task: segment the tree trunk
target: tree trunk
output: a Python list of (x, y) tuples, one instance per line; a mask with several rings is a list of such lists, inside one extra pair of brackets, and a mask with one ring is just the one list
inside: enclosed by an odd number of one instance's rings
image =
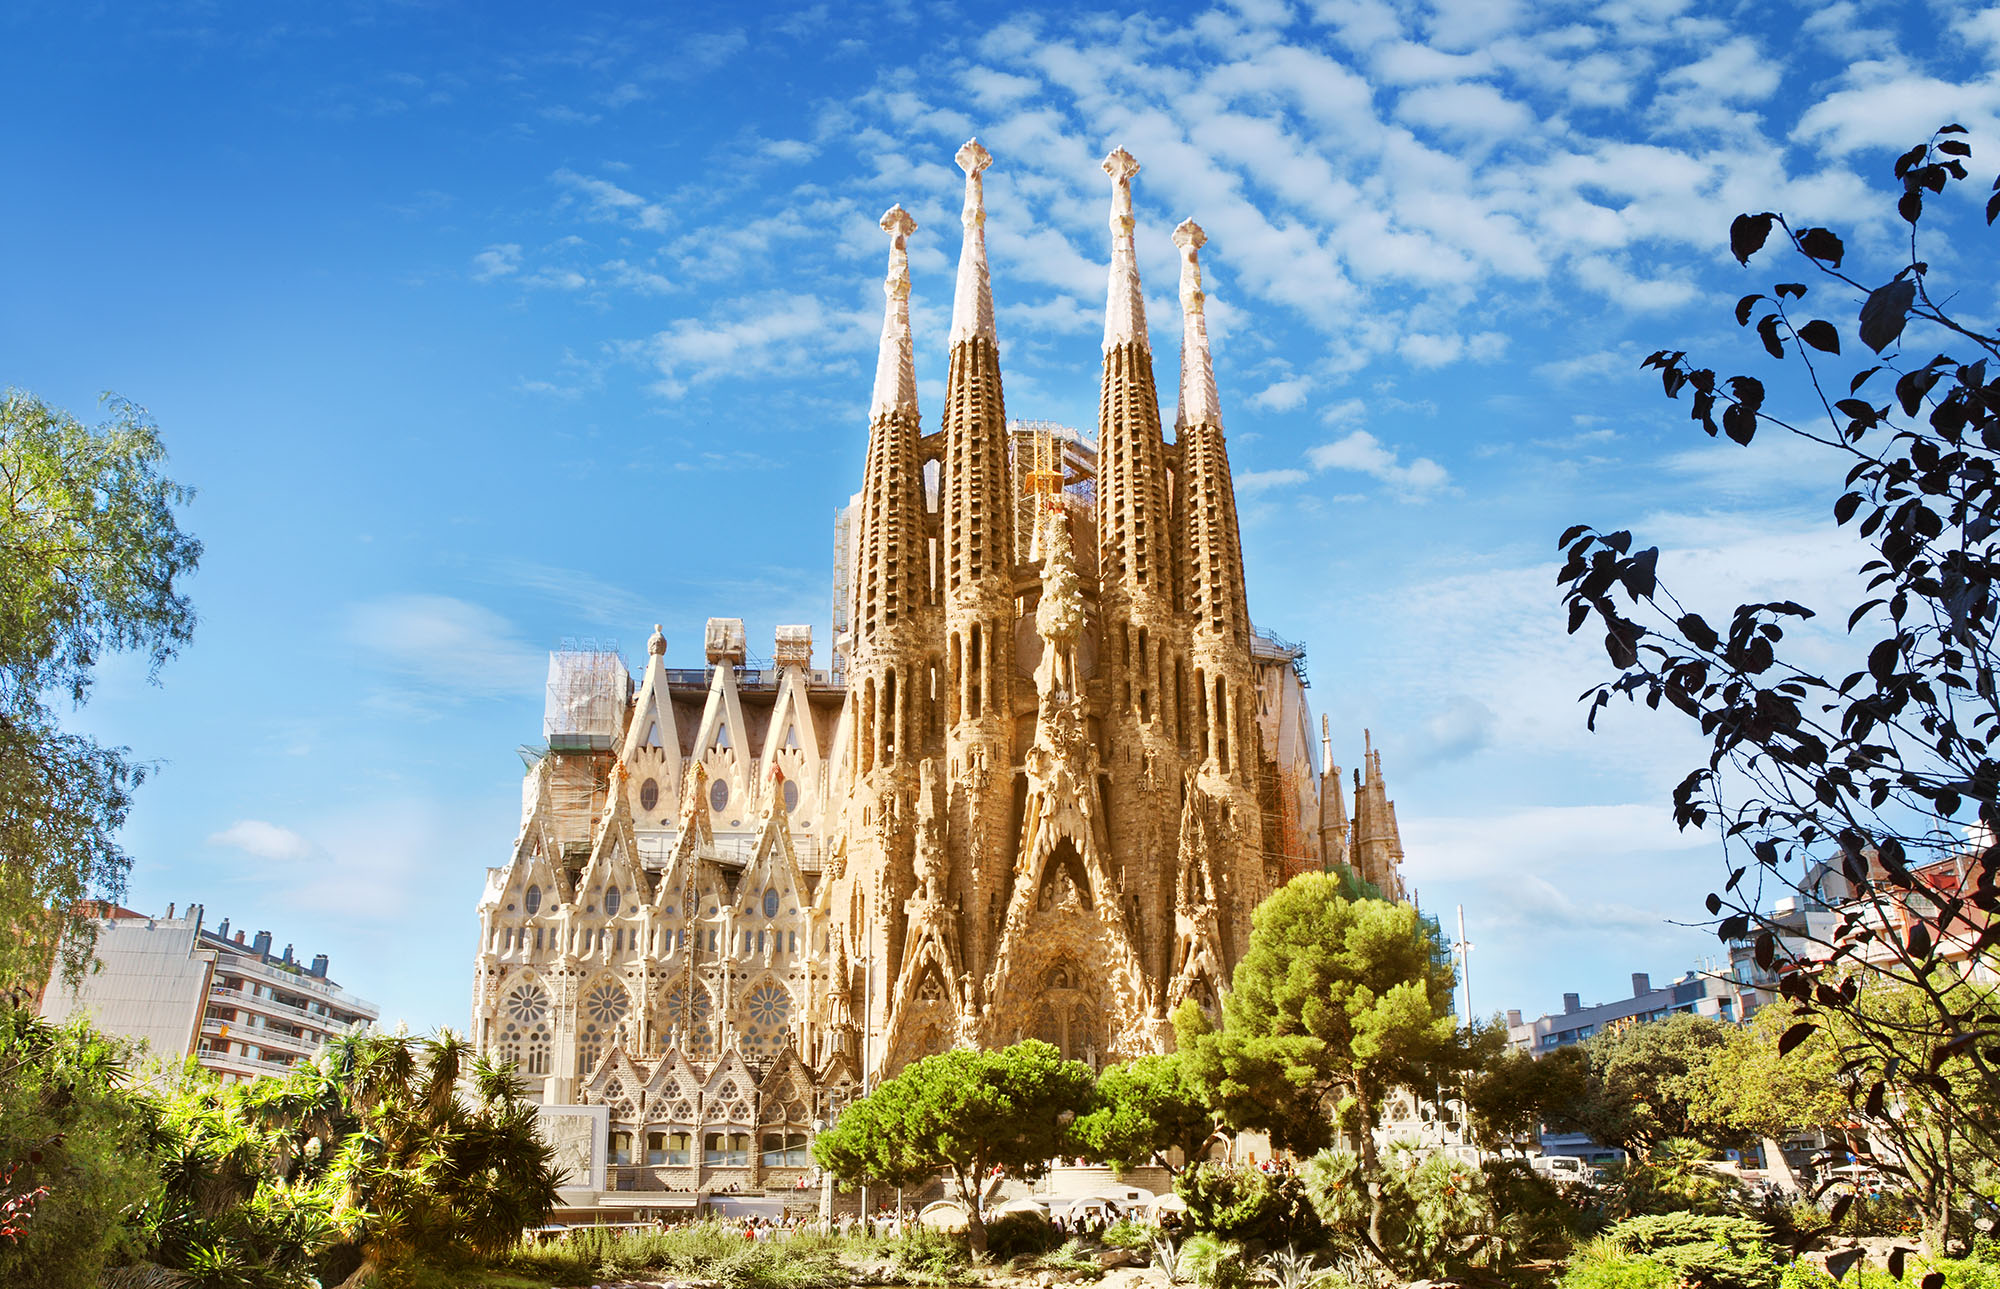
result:
[(1371, 1247), (1379, 1253), (1383, 1248), (1382, 1223), (1384, 1207), (1381, 1165), (1373, 1134), (1373, 1113), (1366, 1090), (1356, 1087), (1357, 1124), (1357, 1147), (1361, 1176), (1368, 1198), (1368, 1240)]
[(339, 1285), (336, 1289), (361, 1289), (380, 1269), (380, 1263), (376, 1252), (371, 1249), (365, 1253), (362, 1262), (358, 1268)]
[(975, 1259), (984, 1258), (987, 1246), (987, 1234), (981, 1211), (980, 1194), (984, 1181), (983, 1173), (976, 1173), (973, 1183), (969, 1185), (966, 1177), (960, 1176), (955, 1179), (960, 1193), (961, 1200), (967, 1207), (967, 1234), (969, 1248)]

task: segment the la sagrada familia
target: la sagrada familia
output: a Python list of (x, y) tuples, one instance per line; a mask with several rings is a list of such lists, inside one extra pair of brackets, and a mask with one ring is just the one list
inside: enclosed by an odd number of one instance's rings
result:
[(657, 629), (636, 684), (615, 655), (568, 651), (552, 657), (546, 752), (531, 758), (517, 846), (484, 888), (472, 999), (477, 1047), (515, 1061), (545, 1105), (607, 1106), (606, 1187), (647, 1190), (781, 1184), (805, 1166), (810, 1129), (860, 1089), (930, 1052), (1039, 1037), (1096, 1066), (1170, 1048), (1170, 1014), (1186, 999), (1216, 1010), (1261, 898), (1299, 870), (1344, 865), (1399, 899), (1401, 844), (1374, 750), (1355, 774), (1352, 819), (1325, 729), (1312, 729), (1300, 649), (1252, 629), (1236, 507), (1204, 312), (1198, 224), (1177, 227), (1183, 332), (1173, 439), (1164, 435), (1134, 244), (1131, 185), (1140, 165), (1122, 149), (1109, 154), (1111, 251), (1097, 436), (1007, 418), (985, 243), (982, 174), (992, 159), (975, 139), (956, 154), (966, 180), (944, 408), (934, 431), (920, 419), (909, 316), (908, 213), (889, 210), (887, 297), (860, 490), (838, 523), (833, 667), (814, 670), (810, 628), (778, 627), (773, 667), (751, 667), (740, 620), (709, 620), (706, 670), (668, 669)]

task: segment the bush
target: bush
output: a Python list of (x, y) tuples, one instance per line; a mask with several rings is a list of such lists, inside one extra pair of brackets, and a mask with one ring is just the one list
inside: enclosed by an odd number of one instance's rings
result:
[(1597, 1240), (1579, 1250), (1561, 1281), (1562, 1289), (1677, 1289), (1681, 1282), (1678, 1272), (1653, 1258), (1621, 1251), (1604, 1240)]
[(1301, 1180), (1291, 1175), (1266, 1173), (1256, 1169), (1204, 1163), (1181, 1174), (1175, 1181), (1176, 1192), (1187, 1204), (1186, 1225), (1190, 1230), (1247, 1245), (1250, 1252), (1265, 1251), (1289, 1245), (1319, 1247), (1326, 1243), (1326, 1232)]
[(1201, 1289), (1245, 1289), (1249, 1281), (1246, 1251), (1240, 1243), (1223, 1239), (1212, 1233), (1202, 1232), (1189, 1237), (1180, 1247), (1178, 1262), (1181, 1274)]
[(1109, 1226), (1099, 1237), (1099, 1243), (1107, 1248), (1134, 1250), (1146, 1250), (1151, 1248), (1154, 1240), (1161, 1232), (1156, 1224), (1133, 1217), (1125, 1217)]
[(1063, 1234), (1049, 1218), (1039, 1213), (1022, 1210), (1006, 1213), (987, 1223), (987, 1257), (995, 1262), (1007, 1262), (1019, 1257), (1030, 1257), (1050, 1252), (1060, 1247), (1064, 1239)]
[(1726, 1216), (1682, 1213), (1629, 1218), (1610, 1227), (1602, 1241), (1617, 1252), (1642, 1256), (1661, 1264), (1692, 1289), (1772, 1289), (1777, 1284), (1779, 1268), (1769, 1240), (1769, 1229), (1748, 1219)]
[(903, 1235), (888, 1243), (887, 1250), (896, 1269), (913, 1284), (945, 1286), (966, 1283), (970, 1278), (971, 1255), (964, 1233), (939, 1231), (918, 1224), (905, 1227)]

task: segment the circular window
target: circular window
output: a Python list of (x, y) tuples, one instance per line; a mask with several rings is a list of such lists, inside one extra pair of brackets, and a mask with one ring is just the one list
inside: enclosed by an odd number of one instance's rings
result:
[(789, 779), (783, 782), (782, 793), (784, 808), (788, 814), (795, 810), (801, 797), (797, 783)]
[(609, 1025), (624, 1016), (627, 1004), (627, 996), (622, 988), (613, 983), (605, 982), (594, 987), (585, 997), (584, 1008), (586, 1015), (592, 1020), (604, 1025)]
[(539, 886), (530, 886), (527, 891), (524, 900), (525, 911), (531, 915), (537, 913), (542, 899), (542, 893)]
[(766, 918), (776, 918), (780, 904), (780, 897), (775, 888), (769, 888), (763, 893), (762, 904), (763, 913)]
[(653, 810), (658, 803), (660, 792), (657, 780), (649, 778), (642, 783), (639, 792), (639, 802), (642, 810), (649, 811)]
[(713, 782), (709, 791), (709, 798), (712, 810), (719, 812), (723, 811), (729, 802), (730, 794), (728, 782), (718, 779)]
[(615, 915), (619, 911), (621, 900), (620, 891), (615, 886), (606, 890), (604, 897), (604, 907), (606, 915)]
[(768, 982), (757, 987), (749, 997), (749, 1010), (752, 1021), (759, 1026), (782, 1026), (788, 1018), (790, 1010), (790, 997), (782, 986)]
[(537, 985), (523, 984), (515, 987), (510, 991), (504, 1004), (507, 1014), (522, 1025), (531, 1025), (544, 1019), (548, 1011), (548, 1000), (544, 991)]

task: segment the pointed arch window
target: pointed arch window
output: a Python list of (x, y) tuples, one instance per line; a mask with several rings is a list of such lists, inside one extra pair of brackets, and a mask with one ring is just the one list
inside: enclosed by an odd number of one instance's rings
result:
[(537, 913), (542, 901), (542, 891), (538, 885), (531, 885), (527, 890), (524, 897), (524, 909), (530, 916)]
[(767, 918), (775, 918), (778, 914), (781, 902), (779, 893), (774, 886), (766, 889), (762, 897), (762, 907), (763, 915)]
[(607, 889), (604, 895), (604, 909), (607, 916), (612, 916), (618, 913), (621, 902), (621, 893), (617, 887), (613, 886)]

